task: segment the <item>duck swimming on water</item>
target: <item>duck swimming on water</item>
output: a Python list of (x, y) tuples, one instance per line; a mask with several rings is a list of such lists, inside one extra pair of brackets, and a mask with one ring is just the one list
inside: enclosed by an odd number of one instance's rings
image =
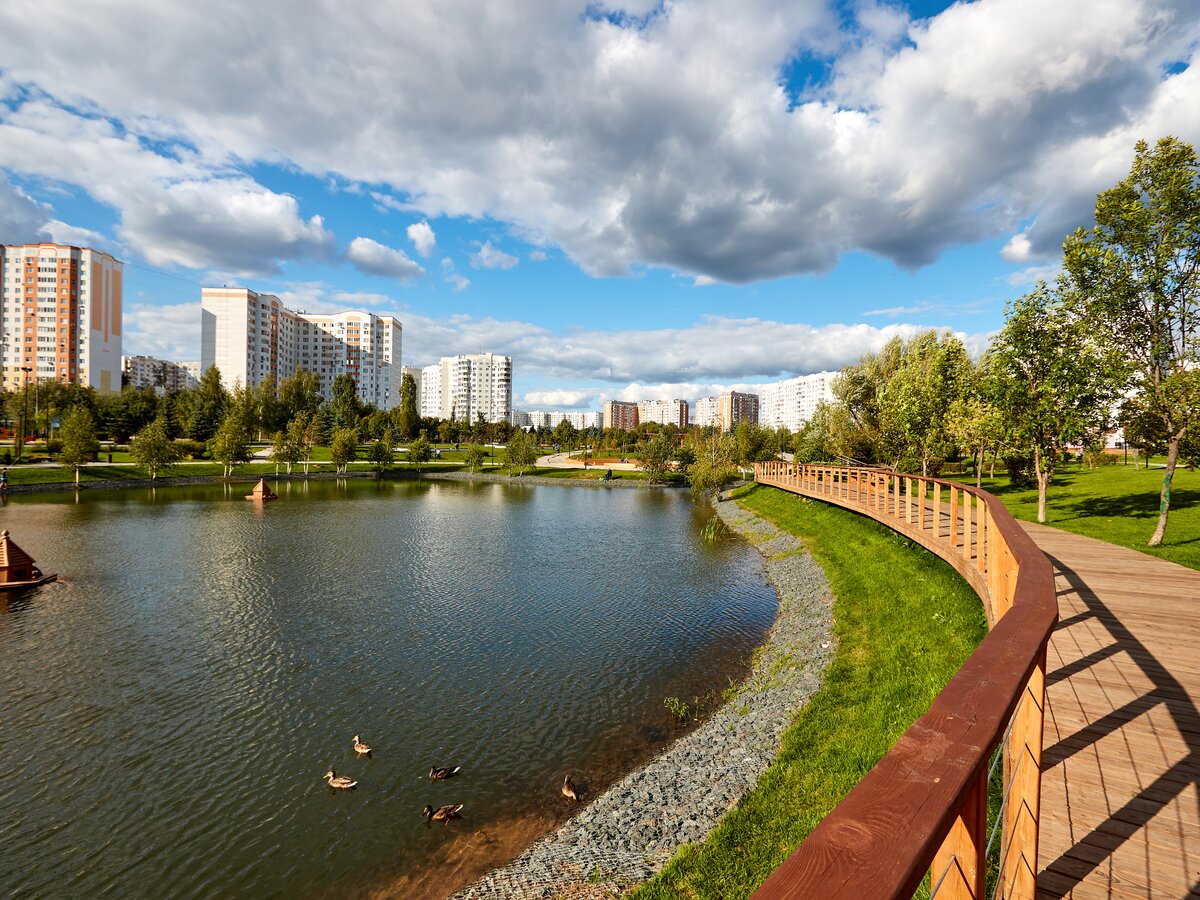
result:
[(324, 777), (332, 788), (346, 790), (355, 788), (358, 782), (354, 779), (347, 776), (338, 776), (332, 768), (326, 773)]
[(440, 821), (444, 824), (449, 822), (451, 819), (458, 818), (460, 811), (464, 808), (464, 804), (452, 804), (439, 807), (435, 810), (432, 806), (426, 805), (422, 811), (422, 815), (430, 819), (430, 821)]

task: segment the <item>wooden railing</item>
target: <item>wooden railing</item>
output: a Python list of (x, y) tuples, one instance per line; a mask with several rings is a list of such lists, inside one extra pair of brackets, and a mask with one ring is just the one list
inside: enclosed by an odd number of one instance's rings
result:
[(995, 751), (1002, 748), (1004, 797), (996, 831), (999, 865), (993, 897), (1034, 898), (1036, 886), (1046, 647), (1058, 615), (1053, 573), (1049, 561), (996, 498), (986, 492), (941, 480), (872, 469), (769, 462), (756, 464), (756, 481), (863, 513), (929, 549), (956, 569), (983, 600), (990, 631), (927, 711), (757, 891), (754, 898), (845, 898), (849, 900), (911, 898), (928, 872), (932, 894), (940, 900), (984, 898), (989, 838), (987, 820), (989, 765)]

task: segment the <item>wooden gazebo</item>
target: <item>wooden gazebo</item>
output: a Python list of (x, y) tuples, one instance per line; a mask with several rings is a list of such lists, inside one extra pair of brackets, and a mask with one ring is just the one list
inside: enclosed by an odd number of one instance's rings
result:
[(33, 559), (10, 538), (9, 530), (0, 531), (0, 590), (16, 589), (35, 586), (56, 580), (57, 574), (44, 575), (35, 564)]

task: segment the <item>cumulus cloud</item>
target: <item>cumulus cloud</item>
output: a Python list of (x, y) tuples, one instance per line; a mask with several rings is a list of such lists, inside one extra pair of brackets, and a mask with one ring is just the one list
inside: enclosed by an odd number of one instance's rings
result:
[(456, 267), (452, 259), (448, 257), (444, 257), (441, 261), (441, 265), (443, 273), (443, 280), (452, 285), (454, 291), (461, 291), (466, 289), (470, 284), (470, 280), (456, 271)]
[(543, 251), (537, 250), (529, 252), (528, 257), (531, 261), (538, 262), (546, 261), (548, 259), (548, 255)]
[[(884, 3), (845, 4), (710, 0), (602, 5), (554, 0), (418, 1), (331, 18), (316, 0), (251, 4), (216, 0), (204, 7), (173, 3), (156, 12), (154, 41), (145, 41), (145, 9), (134, 3), (106, 9), (106, 29), (80, 29), (71, 16), (30, 18), (19, 4), (0, 5), (0, 54), (18, 99), (44, 92), (62, 105), (96, 112), (73, 139), (54, 134), (51, 115), (21, 125), (29, 133), (52, 135), (41, 151), (11, 132), (0, 134), (0, 164), (32, 173), (55, 161), (50, 177), (77, 182), (120, 211), (130, 240), (160, 247), (165, 259), (246, 262), (221, 236), (240, 219), (218, 213), (219, 227), (156, 240), (157, 210), (197, 212), (170, 190), (192, 178), (219, 179), (223, 193), (244, 195), (247, 163), (281, 163), (366, 186), (383, 206), (435, 216), (490, 218), (541, 244), (557, 246), (588, 272), (609, 276), (655, 265), (732, 284), (830, 269), (846, 251), (867, 251), (909, 267), (924, 265), (953, 245), (1022, 232), (1009, 251), (1032, 259), (1053, 253), (1065, 232), (1088, 221), (1096, 192), (1127, 173), (1134, 141), (1170, 133), (1200, 143), (1200, 21), (1193, 0), (989, 0), (958, 4), (920, 21)], [(259, 266), (326, 247), (320, 225), (260, 187), (244, 198), (268, 211), (269, 226), (251, 231)], [(798, 57), (831, 62), (832, 76), (803, 90), (789, 89), (784, 74)], [(314, 78), (310, 61), (318, 56), (339, 78)], [(173, 78), (146, 79), (145, 72), (167, 70)], [(385, 55), (362, 54), (370, 46), (388, 46)]]
[(436, 244), (435, 232), (426, 220), (409, 225), (406, 230), (409, 239), (422, 257), (429, 258)]
[(126, 305), (123, 315), (124, 333), (122, 346), (125, 355), (147, 355), (175, 361), (192, 361), (200, 359), (199, 341), (201, 320), (201, 303), (197, 301), (168, 305), (153, 305), (145, 303), (131, 303)]
[(0, 170), (0, 234), (4, 235), (4, 243), (23, 243), (37, 241), (49, 218), (49, 211), (46, 207), (34, 200), (8, 179), (4, 172)]
[(518, 264), (518, 258), (492, 246), (489, 241), (485, 241), (471, 257), (471, 266), (476, 268), (509, 270)]
[(599, 405), (599, 393), (590, 389), (554, 389), (552, 390), (536, 390), (527, 392), (519, 403), (515, 404), (518, 408), (526, 410), (593, 409)]
[(361, 272), (393, 278), (402, 282), (407, 282), (425, 273), (422, 268), (402, 251), (379, 243), (369, 238), (360, 236), (352, 240), (345, 253), (345, 259)]

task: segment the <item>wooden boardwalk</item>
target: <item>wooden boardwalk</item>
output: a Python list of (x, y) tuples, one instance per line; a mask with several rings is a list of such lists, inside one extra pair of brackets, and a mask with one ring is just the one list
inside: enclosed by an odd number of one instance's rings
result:
[(1200, 573), (1141, 553), (1044, 526), (1021, 523), (1054, 564), (1061, 616), (1048, 651), (1038, 888), (1040, 898), (1200, 898), (1200, 626)]

